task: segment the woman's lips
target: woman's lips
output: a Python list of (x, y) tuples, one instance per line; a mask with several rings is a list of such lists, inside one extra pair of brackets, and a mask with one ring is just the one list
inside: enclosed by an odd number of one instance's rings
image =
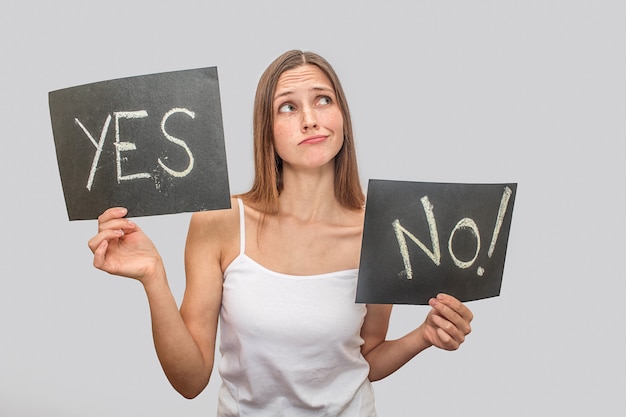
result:
[(301, 141), (298, 145), (309, 144), (315, 144), (323, 141), (326, 140), (327, 136), (325, 135), (316, 135), (307, 138)]

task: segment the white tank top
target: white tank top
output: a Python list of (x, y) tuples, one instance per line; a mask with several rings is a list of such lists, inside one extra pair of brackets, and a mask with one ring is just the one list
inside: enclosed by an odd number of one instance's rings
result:
[(218, 417), (275, 417), (279, 416), (298, 417), (312, 416), (345, 417), (372, 417), (376, 415), (372, 387), (368, 379), (369, 367), (360, 350), (363, 340), (359, 335), (366, 311), (365, 305), (354, 303), (358, 269), (316, 275), (296, 276), (271, 271), (245, 255), (245, 227), (243, 202), (239, 199), (240, 219), (240, 253), (225, 270), (220, 322), (220, 351), (222, 355), (219, 365), (222, 382), (218, 399)]

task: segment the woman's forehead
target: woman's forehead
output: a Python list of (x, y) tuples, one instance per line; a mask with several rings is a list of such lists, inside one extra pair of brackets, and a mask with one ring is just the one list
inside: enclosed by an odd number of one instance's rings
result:
[(321, 69), (314, 65), (307, 64), (286, 71), (281, 74), (277, 83), (275, 97), (291, 93), (297, 89), (327, 89), (334, 92), (331, 81)]

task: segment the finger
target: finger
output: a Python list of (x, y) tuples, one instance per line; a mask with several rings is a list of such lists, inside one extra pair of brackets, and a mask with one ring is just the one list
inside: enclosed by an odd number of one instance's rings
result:
[(136, 224), (129, 220), (125, 218), (121, 218), (117, 219), (112, 219), (108, 221), (103, 223), (99, 223), (98, 231), (101, 232), (107, 230), (112, 230), (117, 229), (124, 230), (125, 233), (129, 233), (133, 231), (137, 228)]
[[(456, 304), (450, 300), (442, 300), (439, 295), (436, 299), (431, 299), (429, 303), (436, 313), (435, 316), (438, 315), (442, 318), (448, 321), (466, 335), (471, 332), (471, 328), (470, 324), (471, 318), (468, 319), (460, 314), (468, 314), (464, 312), (460, 313), (456, 309), (462, 309), (459, 307), (460, 303)], [(454, 306), (452, 307), (447, 303), (450, 303)], [(467, 308), (463, 306), (463, 308)]]
[(473, 315), (470, 309), (466, 306), (460, 301), (456, 298), (448, 294), (442, 293), (438, 294), (436, 299), (444, 304), (453, 310), (461, 317), (467, 322), (471, 322), (473, 319)]
[(105, 223), (110, 220), (124, 217), (129, 211), (124, 207), (114, 207), (108, 209), (101, 214), (98, 218), (98, 223)]
[(106, 253), (108, 246), (108, 240), (103, 240), (97, 247), (94, 251), (94, 258), (93, 263), (94, 267), (99, 269), (103, 269), (106, 261)]
[[(464, 342), (465, 340), (466, 333), (455, 324), (451, 322), (443, 317), (436, 314), (433, 314), (431, 318), (433, 324), (437, 330), (437, 334), (444, 344), (449, 345), (453, 341), (457, 346)], [(441, 335), (445, 334), (445, 336)]]
[(438, 337), (440, 341), (439, 347), (443, 349), (452, 351), (453, 350), (457, 350), (462, 342), (460, 342), (455, 339), (448, 334), (443, 329), (439, 328), (436, 332)]
[(96, 250), (100, 247), (103, 242), (108, 242), (108, 241), (122, 237), (125, 233), (123, 229), (120, 228), (116, 229), (105, 230), (98, 233), (98, 234), (88, 241), (88, 245), (91, 251), (95, 254)]

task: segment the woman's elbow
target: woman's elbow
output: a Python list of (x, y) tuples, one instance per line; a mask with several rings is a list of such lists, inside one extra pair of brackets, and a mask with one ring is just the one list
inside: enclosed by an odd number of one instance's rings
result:
[(193, 399), (197, 397), (204, 390), (208, 384), (209, 378), (193, 381), (187, 380), (180, 383), (170, 382), (173, 388), (182, 396), (187, 399)]

